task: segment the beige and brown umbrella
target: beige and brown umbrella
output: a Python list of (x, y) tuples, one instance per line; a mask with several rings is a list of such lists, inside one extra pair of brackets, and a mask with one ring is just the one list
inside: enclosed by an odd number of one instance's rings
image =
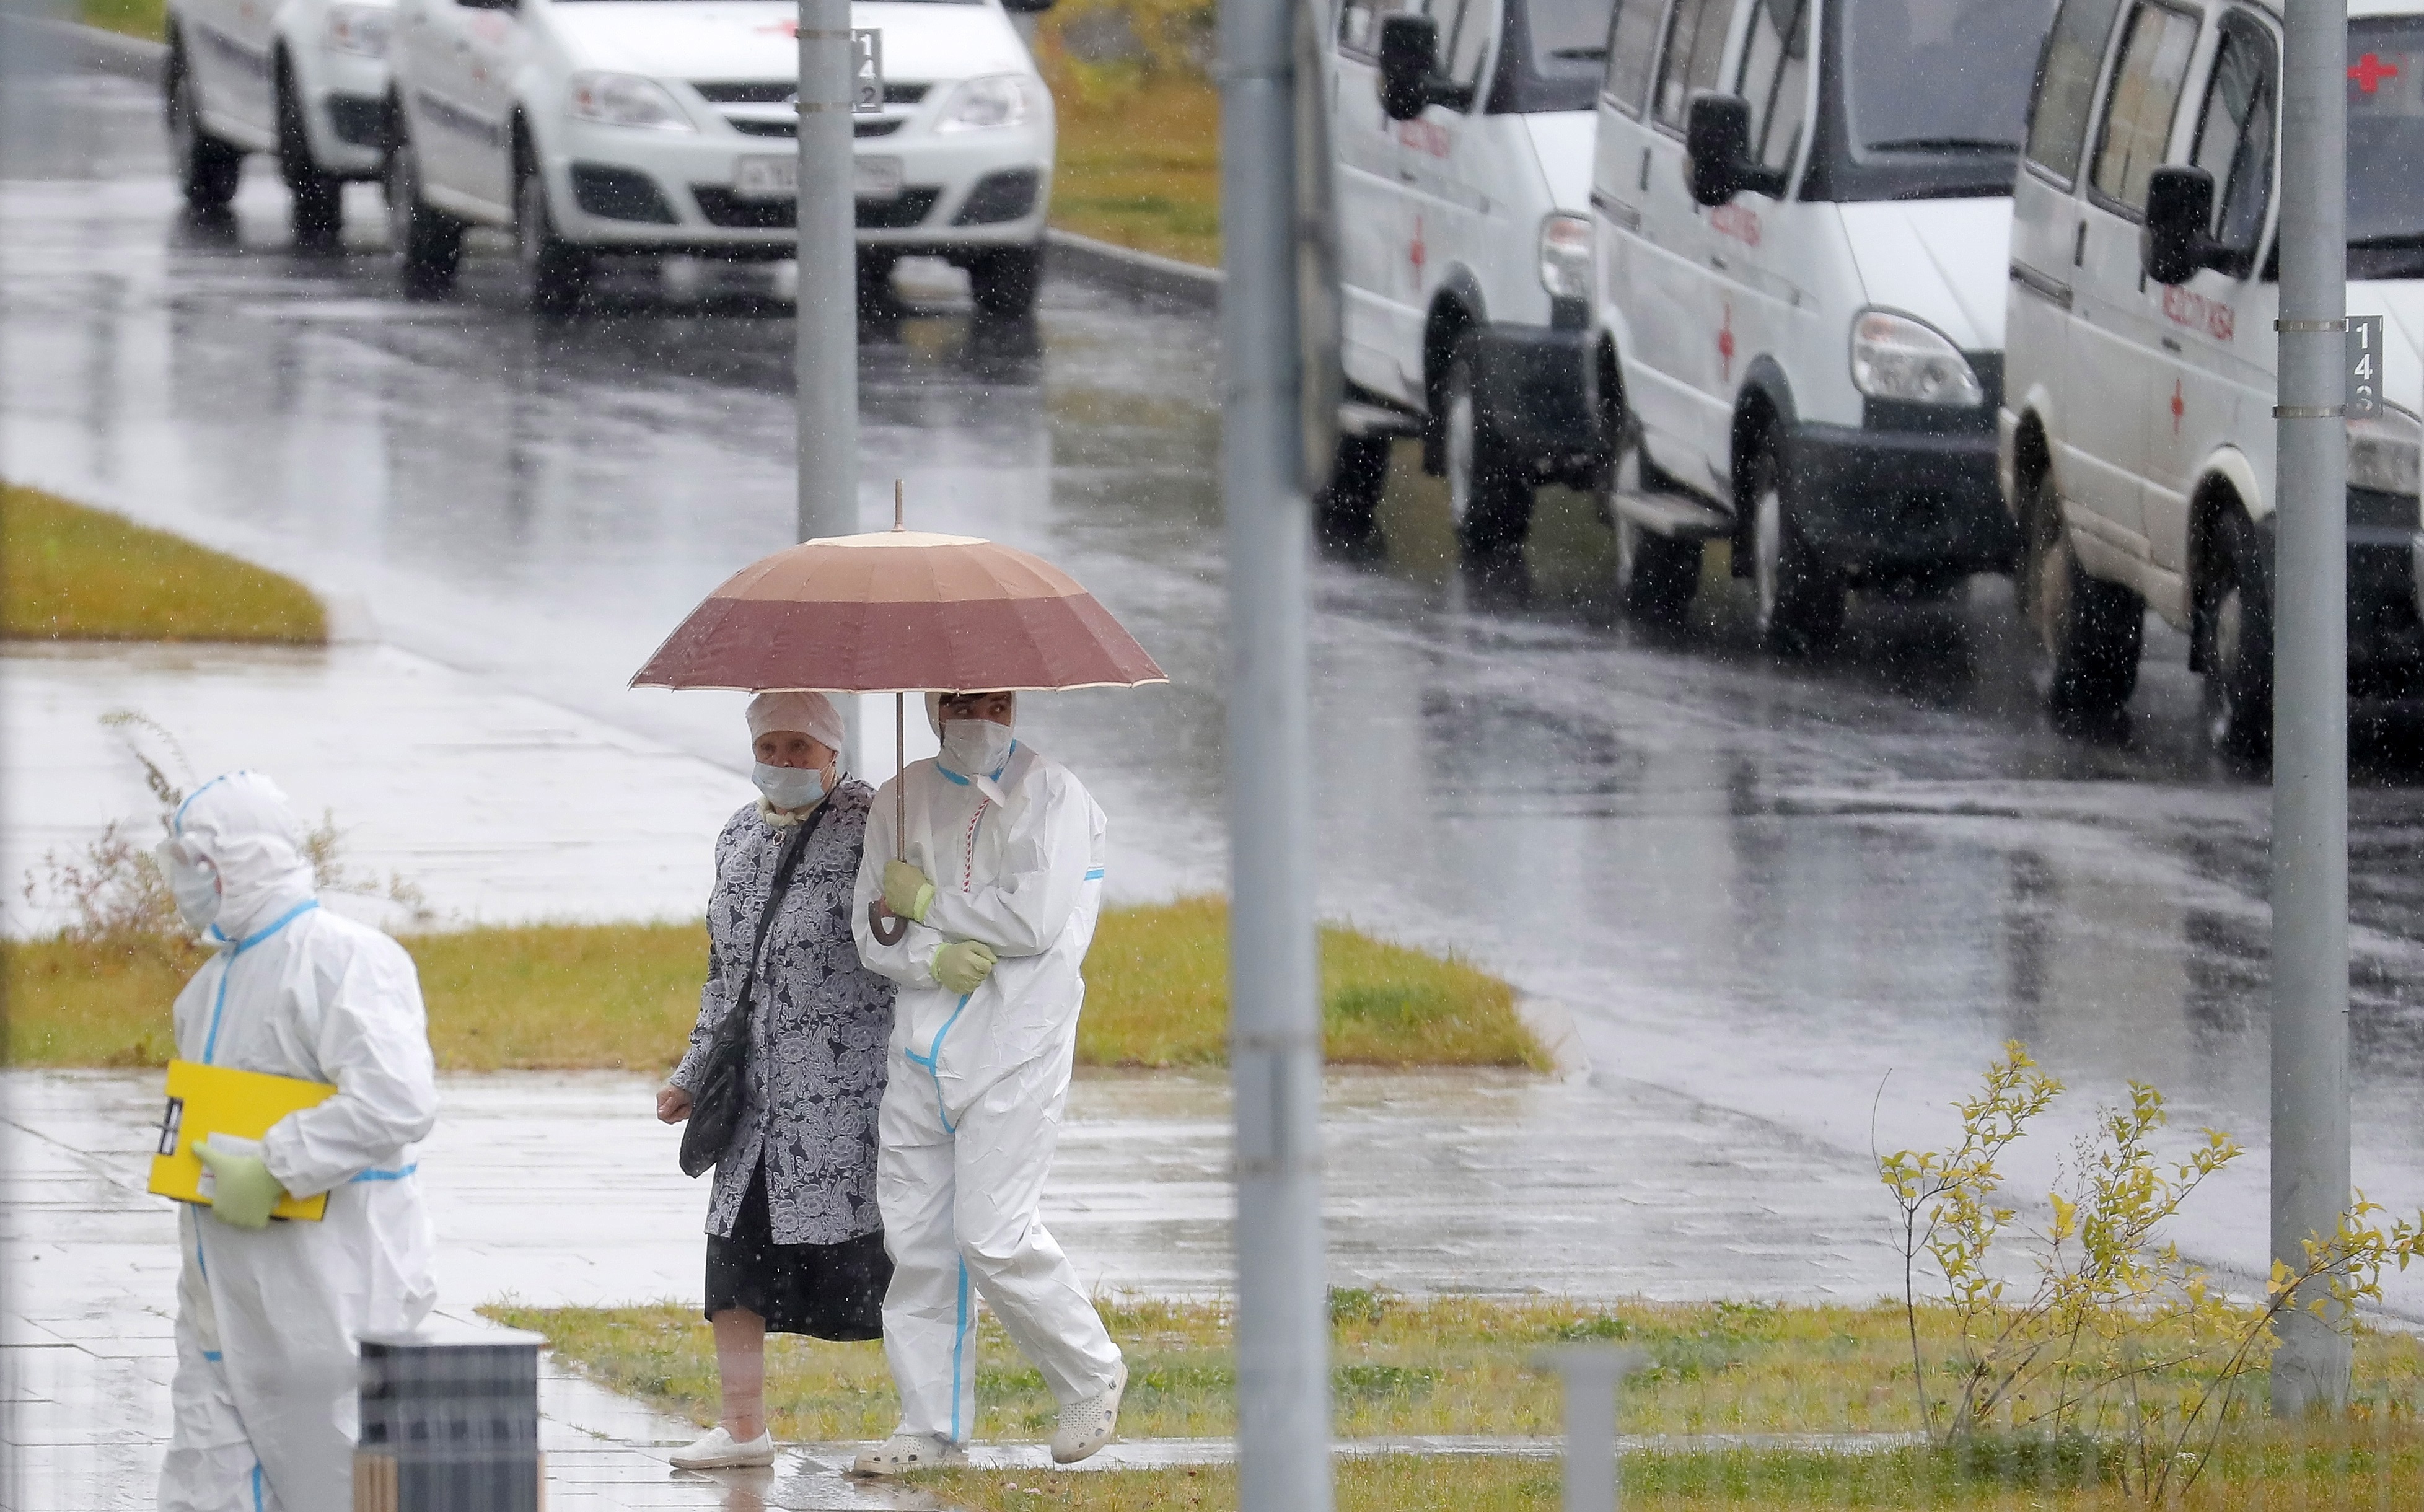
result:
[[(896, 693), (896, 756), (905, 756), (905, 695), (910, 692), (1130, 687), (1168, 681), (1158, 665), (1097, 601), (1066, 573), (1026, 552), (978, 538), (905, 531), (897, 523), (891, 532), (813, 540), (770, 555), (733, 575), (678, 625), (632, 679), (630, 685), (690, 689)], [(876, 928), (889, 940), (898, 936), (879, 918)]]

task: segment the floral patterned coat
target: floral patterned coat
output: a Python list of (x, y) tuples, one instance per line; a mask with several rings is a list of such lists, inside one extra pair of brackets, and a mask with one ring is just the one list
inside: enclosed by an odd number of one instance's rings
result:
[[(732, 1146), (716, 1170), (707, 1231), (728, 1238), (751, 1178), (763, 1159), (773, 1237), (777, 1244), (834, 1244), (881, 1228), (876, 1194), (877, 1117), (886, 1080), (886, 1047), (893, 1022), (894, 985), (861, 964), (848, 918), (872, 791), (865, 783), (844, 778), (825, 803), (832, 806), (798, 862), (767, 940), (762, 972), (753, 997), (752, 1046), (742, 1115)], [(787, 828), (773, 827), (754, 802), (726, 822), (716, 842), (716, 880), (709, 906), (710, 963), (698, 1020), (671, 1083), (694, 1093), (712, 1041), (745, 972)]]

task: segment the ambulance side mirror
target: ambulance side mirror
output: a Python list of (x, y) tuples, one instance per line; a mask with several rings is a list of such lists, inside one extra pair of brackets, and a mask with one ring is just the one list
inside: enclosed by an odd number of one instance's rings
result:
[(1729, 202), (1745, 190), (1778, 197), (1786, 187), (1786, 174), (1761, 165), (1750, 152), (1750, 104), (1740, 97), (1705, 92), (1692, 99), (1687, 118), (1685, 172), (1692, 196), (1702, 207), (1715, 208)]
[(1433, 17), (1397, 13), (1382, 18), (1379, 43), (1379, 91), (1385, 114), (1393, 120), (1414, 119), (1431, 103), (1442, 103), (1459, 110), (1470, 107), (1475, 92), (1471, 86), (1458, 84), (1438, 72), (1438, 26)]
[(2150, 177), (2140, 243), (2142, 267), (2151, 280), (2168, 286), (2184, 283), (2202, 268), (2213, 265), (2225, 249), (2209, 234), (2215, 187), (2213, 176), (2200, 167), (2174, 166), (2156, 168)]

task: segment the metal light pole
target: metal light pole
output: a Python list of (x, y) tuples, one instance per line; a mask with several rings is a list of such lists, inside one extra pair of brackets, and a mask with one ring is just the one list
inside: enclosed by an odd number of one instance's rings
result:
[(795, 330), (797, 435), (797, 539), (854, 533), (858, 527), (857, 483), (856, 282), (852, 107), (853, 96), (850, 0), (798, 0), (797, 298)]
[(1295, 278), (1290, 0), (1220, 0), (1220, 16), (1224, 290), (1221, 304), (1223, 432), (1220, 464), (1228, 553), (1228, 782), (1232, 858), (1231, 1049), (1236, 1117), (1239, 1504), (1244, 1512), (1328, 1512), (1332, 1504), (1327, 1305), (1319, 1172), (1320, 1022), (1314, 909), (1313, 831), (1306, 625), (1311, 530), (1300, 440)]
[[(2303, 1269), (2307, 1237), (2335, 1234), (2351, 1196), (2348, 1062), (2345, 347), (2346, 0), (2288, 0), (2286, 10), (2281, 236), (2273, 773), (2272, 856), (2271, 1237), (2274, 1259)], [(2285, 1313), (2272, 1372), (2273, 1412), (2288, 1417), (2344, 1403), (2352, 1366), (2350, 1340), (2324, 1319), (2296, 1310)]]

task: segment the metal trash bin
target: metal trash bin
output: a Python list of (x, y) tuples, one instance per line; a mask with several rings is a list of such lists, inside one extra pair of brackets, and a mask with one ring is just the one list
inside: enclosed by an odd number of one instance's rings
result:
[(540, 1512), (542, 1469), (538, 1440), (537, 1361), (542, 1336), (519, 1330), (438, 1327), (407, 1332), (367, 1335), (360, 1339), (360, 1431), (354, 1460), (353, 1512)]

